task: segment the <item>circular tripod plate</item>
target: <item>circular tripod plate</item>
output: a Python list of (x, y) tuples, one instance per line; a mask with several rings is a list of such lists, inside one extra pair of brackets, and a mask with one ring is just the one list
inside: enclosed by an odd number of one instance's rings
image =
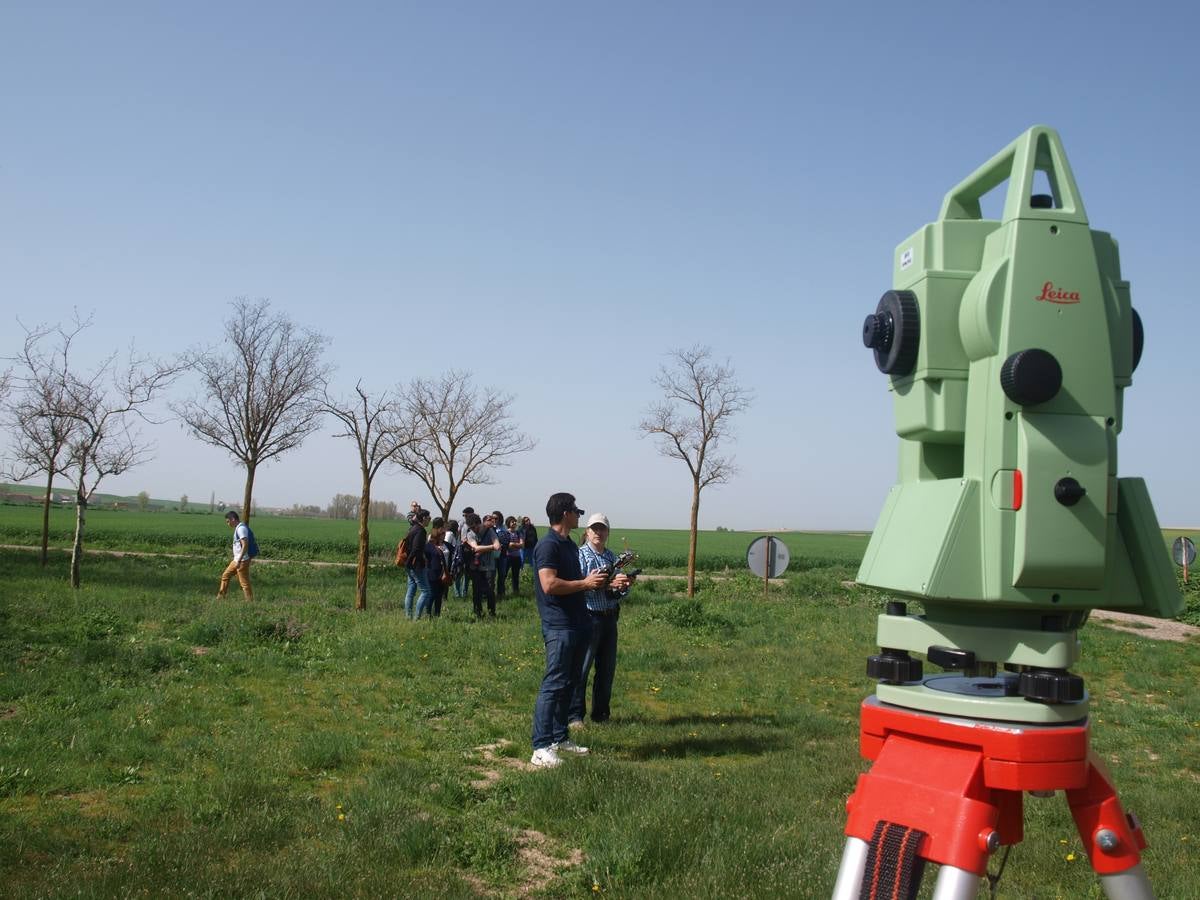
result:
[[(895, 685), (880, 683), (876, 686), (876, 695), (880, 701), (910, 709), (946, 715), (989, 720), (1039, 724), (1068, 724), (1086, 718), (1089, 712), (1089, 702), (1086, 692), (1083, 700), (1075, 703), (1052, 704), (1027, 701), (1020, 697), (993, 696), (958, 692), (930, 686), (928, 682), (948, 679), (969, 680), (957, 675), (939, 675), (928, 678), (921, 684)], [(999, 678), (978, 680), (993, 683), (998, 682)]]
[(1016, 675), (999, 675), (995, 677), (964, 677), (956, 675), (938, 675), (925, 678), (924, 683), (929, 689), (978, 698), (1000, 698), (1017, 696), (1016, 690), (1018, 679)]

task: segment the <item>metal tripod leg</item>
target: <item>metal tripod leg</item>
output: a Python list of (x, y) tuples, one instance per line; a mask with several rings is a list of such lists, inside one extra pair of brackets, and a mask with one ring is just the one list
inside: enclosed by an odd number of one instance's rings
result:
[(978, 894), (980, 876), (966, 870), (943, 864), (939, 869), (938, 876), (932, 896), (934, 900), (975, 900)]
[(836, 882), (833, 891), (832, 900), (858, 900), (869, 851), (869, 844), (861, 839), (849, 837), (846, 842)]
[(1147, 876), (1140, 863), (1131, 868), (1119, 873), (1098, 876), (1100, 883), (1108, 900), (1154, 900), (1154, 894)]

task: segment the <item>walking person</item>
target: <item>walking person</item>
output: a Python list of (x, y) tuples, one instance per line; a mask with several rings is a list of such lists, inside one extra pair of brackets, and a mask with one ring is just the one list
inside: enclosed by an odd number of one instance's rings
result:
[(250, 564), (253, 556), (252, 549), (256, 549), (249, 527), (240, 521), (240, 516), (236, 511), (230, 510), (225, 515), (226, 524), (233, 529), (232, 560), (222, 573), (217, 594), (218, 599), (225, 597), (230, 580), (235, 574), (247, 601), (253, 601), (253, 592), (250, 579)]
[[(568, 714), (569, 728), (583, 727), (588, 679), (593, 666), (595, 671), (592, 693), (591, 720), (597, 723), (607, 721), (610, 716), (610, 702), (617, 658), (618, 624), (622, 599), (628, 595), (633, 579), (623, 573), (617, 573), (605, 587), (585, 592), (585, 602), (591, 626), (590, 636)], [(616, 561), (615, 554), (606, 546), (610, 530), (609, 521), (605, 515), (596, 513), (588, 518), (584, 542), (578, 551), (581, 570), (586, 574), (601, 570), (611, 571)]]
[(576, 506), (575, 497), (568, 493), (556, 493), (549, 498), (546, 509), (551, 528), (535, 547), (535, 592), (545, 645), (546, 667), (533, 712), (531, 765), (541, 768), (553, 768), (561, 763), (560, 753), (587, 754), (589, 750), (569, 740), (567, 715), (587, 647), (590, 627), (584, 602), (584, 591), (600, 589), (607, 580), (603, 572), (596, 571), (584, 576), (581, 570), (578, 551), (570, 535), (584, 512)]
[[(408, 577), (408, 585), (404, 600), (404, 610), (406, 617), (417, 619), (422, 605), (428, 602), (430, 590), (426, 571), (427, 561), (425, 550), (427, 542), (426, 526), (430, 519), (430, 512), (419, 508), (414, 514), (413, 525), (404, 539), (407, 545), (407, 559), (405, 563)], [(416, 602), (414, 607), (414, 595)]]

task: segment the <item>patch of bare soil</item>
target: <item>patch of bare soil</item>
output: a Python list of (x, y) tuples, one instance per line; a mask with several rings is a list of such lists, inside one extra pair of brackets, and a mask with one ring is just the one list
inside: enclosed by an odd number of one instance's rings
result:
[(475, 765), (471, 767), (480, 777), (470, 783), (472, 787), (478, 789), (488, 789), (501, 779), (501, 767), (521, 771), (533, 771), (534, 767), (522, 759), (500, 755), (499, 751), (511, 745), (511, 741), (503, 739), (495, 743), (481, 746), (474, 748), (481, 756), (483, 761), (481, 765)]
[(534, 830), (528, 829), (517, 834), (518, 856), (526, 871), (526, 876), (518, 888), (517, 895), (521, 897), (527, 897), (546, 888), (563, 870), (580, 865), (584, 859), (582, 851), (577, 848), (571, 849), (565, 858), (554, 854), (551, 841), (543, 834)]
[(1107, 610), (1093, 610), (1089, 619), (1096, 620), (1110, 628), (1158, 640), (1184, 642), (1200, 634), (1200, 628), (1176, 620), (1154, 618)]

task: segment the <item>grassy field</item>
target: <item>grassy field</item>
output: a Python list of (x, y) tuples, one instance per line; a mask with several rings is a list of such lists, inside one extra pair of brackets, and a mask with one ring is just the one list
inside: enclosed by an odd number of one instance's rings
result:
[[(473, 622), (466, 602), (451, 600), (442, 620), (411, 623), (400, 614), (401, 579), (386, 565), (374, 573), (371, 610), (352, 612), (353, 571), (296, 564), (256, 568), (257, 603), (211, 600), (221, 561), (96, 557), (81, 592), (66, 587), (65, 554), (43, 572), (27, 552), (0, 550), (0, 892), (9, 896), (236, 896), (557, 897), (606, 895), (631, 898), (828, 896), (842, 843), (843, 803), (862, 767), (856, 744), (857, 705), (872, 686), (862, 673), (880, 597), (842, 584), (853, 577), (858, 553), (850, 550), (792, 575), (767, 601), (750, 577), (702, 582), (697, 601), (680, 598), (678, 581), (640, 584), (624, 615), (613, 722), (584, 731), (594, 754), (551, 772), (528, 772), (530, 714), (543, 665), (536, 611), (528, 596), (506, 601), (496, 622)], [(1160, 897), (1198, 897), (1194, 860), (1200, 829), (1195, 811), (1200, 768), (1200, 643), (1166, 644), (1091, 624), (1084, 631), (1083, 674), (1094, 697), (1094, 745), (1113, 769), (1125, 804), (1143, 819), (1151, 844), (1144, 862)], [(1099, 897), (1062, 797), (1027, 803), (1026, 840), (1014, 850), (997, 895), (1006, 899)]]
[[(84, 546), (100, 549), (192, 554), (225, 553), (230, 534), (219, 514), (89, 510)], [(264, 558), (353, 562), (357, 549), (357, 522), (348, 520), (262, 516), (251, 521)], [(651, 569), (679, 569), (686, 565), (688, 531), (615, 529), (609, 544), (618, 549), (626, 544), (639, 553), (640, 564)], [(793, 568), (809, 568), (852, 557), (861, 558), (868, 536), (860, 533), (795, 533), (780, 536), (789, 546)], [(699, 568), (709, 571), (744, 568), (747, 547), (758, 534), (733, 532), (701, 532), (699, 536)], [(40, 540), (41, 510), (35, 507), (0, 506), (0, 543), (34, 545)], [(373, 555), (381, 561), (391, 558), (396, 544), (409, 528), (404, 520), (374, 522), (371, 526)], [(51, 545), (69, 548), (73, 537), (74, 511), (69, 509), (53, 509), (51, 519)], [(539, 534), (545, 534), (545, 524), (538, 524)]]

